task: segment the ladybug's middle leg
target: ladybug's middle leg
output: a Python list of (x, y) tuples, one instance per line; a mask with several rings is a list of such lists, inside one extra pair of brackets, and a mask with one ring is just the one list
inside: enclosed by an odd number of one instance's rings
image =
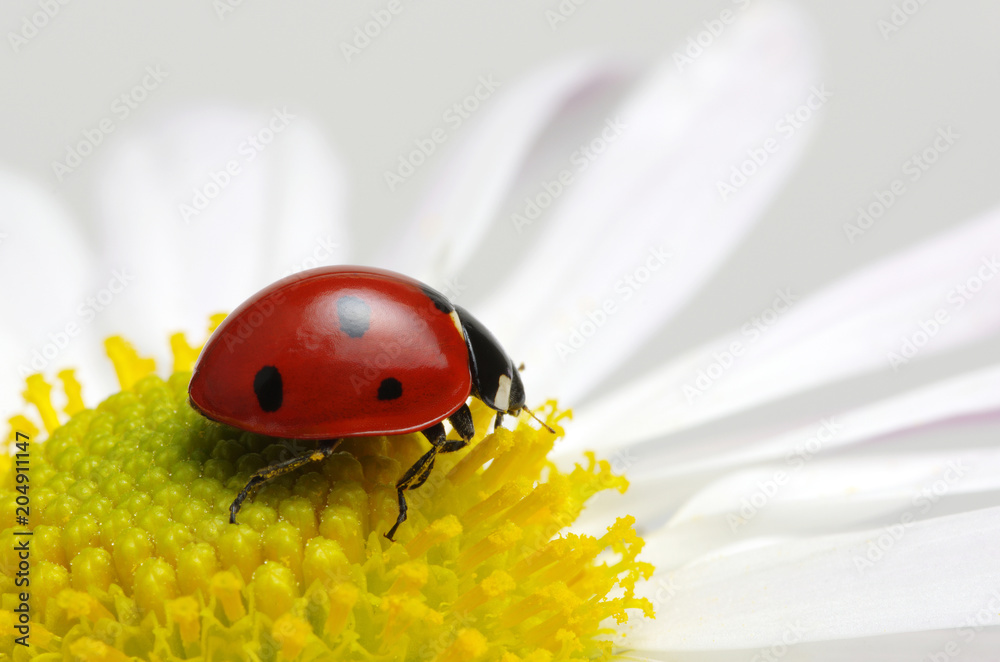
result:
[(464, 405), (448, 419), (462, 438), (458, 440), (446, 440), (446, 432), (441, 422), (422, 432), (432, 444), (431, 449), (418, 459), (397, 482), (397, 490), (399, 513), (396, 522), (385, 536), (391, 541), (398, 528), (407, 518), (407, 507), (404, 491), (416, 489), (425, 483), (433, 467), (437, 454), (454, 452), (466, 447), (469, 441), (474, 435), (474, 427), (471, 413), (467, 405)]
[(332, 454), (343, 439), (322, 440), (319, 447), (312, 451), (262, 468), (255, 472), (230, 506), (230, 523), (236, 524), (236, 516), (240, 509), (242, 504), (247, 498), (252, 497), (263, 484), (280, 476), (291, 472), (307, 464), (324, 460)]

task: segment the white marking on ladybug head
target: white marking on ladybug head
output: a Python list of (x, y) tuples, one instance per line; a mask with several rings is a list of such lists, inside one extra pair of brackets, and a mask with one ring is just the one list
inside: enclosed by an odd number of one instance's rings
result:
[(457, 312), (453, 310), (449, 315), (463, 340), (465, 339), (465, 335), (463, 327), (461, 321)]
[(511, 385), (511, 378), (505, 375), (501, 375), (499, 379), (498, 388), (494, 400), (494, 404), (497, 409), (501, 411), (506, 411), (509, 409), (509, 405)]

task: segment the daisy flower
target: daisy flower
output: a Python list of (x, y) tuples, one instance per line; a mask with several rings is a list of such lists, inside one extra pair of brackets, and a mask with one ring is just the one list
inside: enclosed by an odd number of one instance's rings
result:
[[(355, 257), (340, 166), (306, 115), (278, 107), (259, 113), (202, 107), (126, 131), (93, 164), (103, 170), (94, 226), (82, 231), (38, 184), (7, 174), (0, 178), (8, 227), (0, 248), (6, 310), (32, 313), (0, 324), (0, 397), (13, 416), (23, 390), (38, 415), (13, 417), (12, 432), (48, 429), (32, 439), (32, 649), (17, 647), (19, 613), (15, 459), (4, 459), (1, 652), (12, 659), (328, 659), (551, 660), (617, 657), (636, 660), (987, 659), (1000, 631), (1000, 504), (996, 503), (1000, 456), (994, 444), (965, 442), (970, 426), (991, 425), (1000, 406), (1000, 365), (986, 365), (841, 409), (816, 404), (796, 410), (796, 395), (914, 366), (993, 336), (1000, 325), (999, 213), (995, 209), (849, 273), (806, 297), (780, 289), (759, 315), (676, 356), (657, 359), (653, 341), (727, 260), (795, 169), (831, 95), (818, 73), (813, 35), (794, 11), (754, 6), (710, 48), (646, 68), (595, 57), (560, 61), (501, 88), (473, 119), (423, 204), (371, 260)], [(314, 266), (364, 261), (421, 279), (475, 312), (526, 368), (526, 392), (558, 434), (521, 422), (488, 434), (490, 411), (474, 409), (478, 433), (471, 451), (443, 459), (393, 546), (379, 536), (395, 515), (393, 482), (423, 447), (415, 436), (355, 443), (314, 472), (277, 481), (244, 508), (239, 528), (224, 521), (234, 488), (259, 466), (304, 446), (241, 433), (201, 418), (186, 406), (186, 380), (209, 319), (280, 276)], [(616, 386), (616, 368), (648, 350), (640, 377)], [(735, 431), (717, 425), (756, 410), (764, 417)], [(420, 165), (420, 154), (403, 156), (387, 183)], [(108, 335), (109, 365), (94, 351)]]

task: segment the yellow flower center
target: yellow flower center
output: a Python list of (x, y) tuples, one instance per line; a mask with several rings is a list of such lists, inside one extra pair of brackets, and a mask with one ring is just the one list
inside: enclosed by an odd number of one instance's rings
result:
[[(395, 480), (429, 447), (421, 435), (349, 439), (322, 465), (274, 480), (242, 507), (239, 526), (228, 524), (228, 506), (253, 472), (265, 465), (310, 450), (310, 442), (256, 436), (204, 419), (187, 405), (188, 372), (198, 352), (179, 335), (172, 337), (175, 373), (165, 381), (120, 337), (106, 343), (123, 389), (93, 409), (83, 409), (79, 386), (70, 370), (59, 374), (70, 418), (63, 425), (51, 399), (51, 387), (39, 375), (29, 378), (26, 399), (35, 406), (50, 438), (38, 444), (36, 427), (25, 416), (12, 417), (12, 444), (18, 431), (29, 436), (27, 482), (18, 482), (13, 456), (0, 456), (0, 584), (0, 653), (20, 660), (48, 651), (73, 660), (346, 660), (535, 661), (608, 659), (613, 656), (614, 631), (608, 619), (623, 623), (634, 609), (652, 618), (651, 604), (633, 595), (635, 582), (650, 575), (652, 567), (636, 559), (643, 545), (630, 518), (618, 519), (601, 538), (563, 533), (592, 495), (605, 489), (625, 490), (628, 482), (590, 455), (569, 474), (546, 460), (569, 414), (548, 402), (540, 412), (557, 434), (520, 422), (516, 429), (488, 433), (493, 412), (477, 401), (471, 403), (477, 434), (468, 450), (440, 456), (428, 482), (408, 495), (409, 517), (392, 544), (382, 536), (397, 518)], [(21, 592), (28, 593), (30, 648), (19, 645)], [(28, 586), (17, 584), (21, 560), (15, 546), (29, 539)], [(17, 495), (29, 497), (28, 525), (17, 526)]]

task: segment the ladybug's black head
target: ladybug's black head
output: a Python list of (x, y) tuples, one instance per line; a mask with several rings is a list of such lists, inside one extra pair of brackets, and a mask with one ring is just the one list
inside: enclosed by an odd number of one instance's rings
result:
[(463, 308), (456, 305), (455, 308), (463, 327), (469, 352), (470, 366), (474, 392), (472, 393), (493, 409), (513, 415), (518, 415), (525, 404), (524, 387), (517, 369), (498, 341), (486, 327)]

